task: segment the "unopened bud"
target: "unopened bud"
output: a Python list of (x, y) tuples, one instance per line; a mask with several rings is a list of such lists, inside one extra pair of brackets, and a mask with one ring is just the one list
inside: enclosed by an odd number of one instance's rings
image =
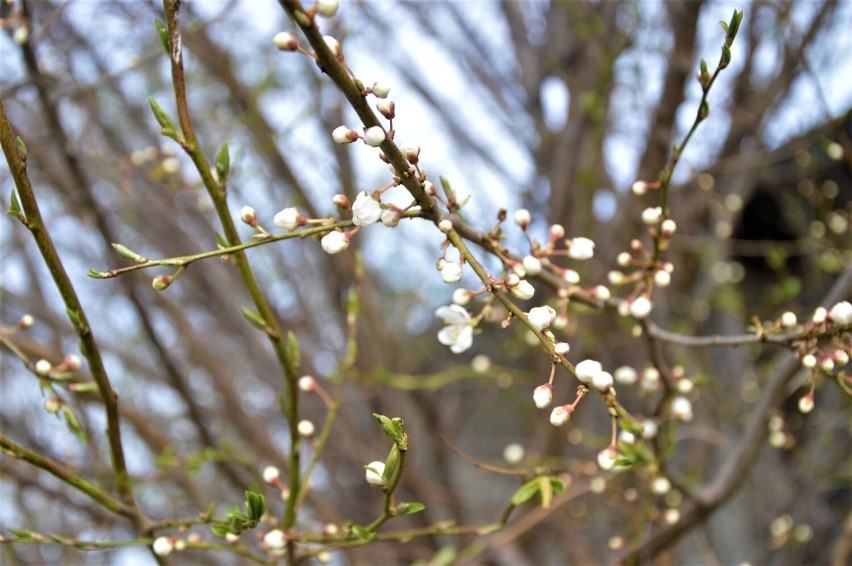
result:
[(633, 193), (636, 195), (643, 195), (647, 192), (648, 188), (648, 184), (644, 181), (637, 181), (633, 183), (631, 188)]
[(300, 420), (297, 425), (297, 430), (300, 435), (306, 438), (309, 438), (313, 436), (315, 432), (315, 426), (312, 421), (308, 420)]
[(412, 165), (416, 165), (419, 161), (419, 155), (421, 151), (420, 146), (416, 146), (412, 147), (411, 146), (407, 146), (402, 148), (402, 152), (404, 156)]
[(345, 194), (337, 194), (333, 197), (332, 201), (337, 207), (343, 210), (347, 210), (350, 209), (351, 205), (350, 201)]
[(797, 317), (793, 312), (787, 311), (782, 314), (780, 321), (782, 327), (787, 328), (791, 327), (796, 326), (797, 322)]
[(241, 210), (241, 220), (246, 224), (255, 228), (258, 224), (257, 214), (255, 209), (250, 206), (243, 206)]
[(666, 238), (670, 238), (675, 232), (677, 227), (675, 221), (669, 219), (665, 219), (661, 224), (661, 233), (662, 237)]
[(565, 230), (563, 226), (559, 224), (554, 224), (550, 226), (549, 233), (549, 237), (551, 241), (555, 242), (565, 237)]
[(34, 317), (29, 314), (24, 314), (20, 319), (17, 326), (21, 329), (26, 329), (31, 327), (34, 323)]
[(50, 372), (53, 367), (49, 361), (45, 359), (41, 359), (36, 362), (35, 366), (35, 370), (39, 375), (46, 376)]
[(563, 356), (570, 351), (570, 345), (565, 342), (559, 342), (554, 345), (554, 352), (558, 355)]
[(382, 99), (386, 98), (391, 90), (389, 86), (383, 83), (375, 82), (371, 88), (372, 93), (377, 97)]
[(446, 217), (439, 222), (438, 226), (440, 231), (446, 234), (453, 230), (453, 224), (451, 220)]
[(395, 117), (395, 104), (393, 100), (389, 98), (380, 99), (376, 105), (377, 110), (383, 115), (386, 119), (391, 120)]
[(531, 221), (531, 215), (529, 211), (525, 209), (520, 209), (515, 212), (514, 217), (515, 222), (523, 229), (527, 228)]
[(314, 377), (307, 375), (301, 377), (298, 381), (298, 387), (301, 391), (306, 392), (313, 391), (316, 385), (316, 381)]
[(339, 0), (317, 0), (316, 4), (317, 14), (325, 18), (330, 18), (334, 16), (337, 12), (339, 7)]
[(553, 395), (553, 388), (551, 384), (545, 383), (535, 388), (533, 395), (534, 403), (538, 409), (542, 409), (546, 407), (551, 403)]
[(471, 303), (471, 302), (475, 296), (475, 294), (469, 290), (464, 288), (457, 288), (454, 292), (452, 296), (453, 303), (460, 306), (465, 306)]
[(342, 61), (344, 57), (342, 50), (338, 41), (334, 37), (330, 36), (323, 36), (323, 39), (329, 49), (334, 55), (338, 61)]
[(386, 135), (383, 129), (379, 126), (375, 126), (368, 128), (365, 131), (363, 138), (365, 143), (373, 147), (377, 147), (381, 145), (386, 139)]
[(264, 482), (270, 485), (275, 485), (280, 479), (280, 470), (275, 466), (266, 466), (263, 470), (262, 474)]
[(550, 423), (554, 426), (558, 427), (563, 425), (568, 422), (574, 410), (574, 408), (570, 405), (562, 405), (564, 406), (559, 406), (553, 409), (550, 416)]
[(334, 141), (339, 144), (349, 144), (359, 139), (358, 133), (343, 125), (341, 125), (333, 130), (332, 135)]
[(274, 36), (273, 40), (276, 47), (282, 51), (295, 51), (299, 49), (299, 42), (293, 35), (288, 32), (280, 32)]

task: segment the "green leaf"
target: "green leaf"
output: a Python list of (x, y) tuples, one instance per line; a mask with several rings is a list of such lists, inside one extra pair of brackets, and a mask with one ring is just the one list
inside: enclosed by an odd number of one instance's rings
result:
[(448, 179), (440, 175), (440, 181), (444, 191), (446, 195), (451, 202), (455, 200), (455, 194)]
[(360, 526), (356, 525), (351, 525), (350, 531), (354, 537), (360, 541), (367, 541), (371, 540), (375, 538), (376, 534)]
[(216, 234), (216, 240), (218, 248), (222, 249), (230, 247), (230, 245), (226, 239), (221, 234), (217, 233)]
[(528, 500), (540, 490), (541, 486), (538, 478), (534, 478), (520, 487), (511, 498), (511, 503), (516, 506), (522, 504)]
[(228, 177), (230, 169), (229, 151), (227, 142), (224, 142), (220, 149), (216, 159), (216, 170), (220, 184), (224, 184)]
[(380, 426), (387, 436), (398, 445), (406, 441), (402, 426), (403, 420), (398, 418), (391, 419), (383, 415), (373, 413), (374, 418), (376, 418)]
[(148, 260), (139, 254), (131, 250), (125, 246), (121, 244), (117, 243), (111, 243), (111, 245), (123, 258), (129, 259), (138, 263), (144, 263)]
[(542, 508), (547, 509), (551, 506), (553, 497), (553, 487), (549, 477), (539, 477), (540, 491), (540, 504)]
[(425, 509), (425, 504), (418, 502), (404, 502), (397, 505), (396, 512), (395, 514), (398, 516), (408, 515), (416, 513), (421, 511)]
[(15, 529), (9, 528), (8, 531), (14, 535), (20, 540), (31, 540), (35, 538), (41, 538), (34, 532), (29, 530), (21, 529)]
[(170, 48), (169, 34), (166, 26), (162, 22), (157, 19), (153, 19), (160, 39), (164, 49), (167, 55), (171, 57)]
[(266, 508), (266, 504), (264, 496), (262, 494), (250, 491), (245, 491), (246, 499), (246, 510), (247, 508), (249, 518), (253, 521), (259, 521), (265, 512)]
[(224, 538), (228, 534), (229, 530), (226, 525), (220, 525), (211, 525), (211, 530), (217, 537)]
[(6, 212), (11, 216), (21, 221), (25, 221), (25, 216), (20, 206), (16, 193), (13, 188), (10, 194), (10, 203), (9, 207)]
[(20, 156), (23, 161), (27, 161), (28, 152), (25, 144), (23, 140), (17, 135), (15, 140), (18, 151)]
[(241, 307), (241, 311), (244, 317), (254, 326), (260, 329), (265, 331), (267, 326), (265, 321), (262, 316), (248, 307)]
[(550, 476), (549, 478), (554, 494), (561, 494), (566, 491), (566, 487), (563, 481), (561, 481), (558, 477)]
[(87, 439), (80, 423), (72, 409), (67, 405), (63, 404), (61, 410), (67, 427), (84, 445), (87, 443)]
[(178, 130), (175, 124), (162, 108), (159, 105), (153, 97), (149, 97), (149, 104), (156, 119), (161, 128), (161, 134), (167, 137), (173, 138), (173, 139), (177, 137)]
[(398, 445), (394, 443), (385, 462), (385, 468), (382, 476), (385, 485), (388, 485), (396, 472), (399, 464), (400, 454)]
[(719, 69), (725, 69), (729, 64), (731, 60), (731, 53), (730, 49), (728, 45), (722, 45), (722, 56), (719, 65)]

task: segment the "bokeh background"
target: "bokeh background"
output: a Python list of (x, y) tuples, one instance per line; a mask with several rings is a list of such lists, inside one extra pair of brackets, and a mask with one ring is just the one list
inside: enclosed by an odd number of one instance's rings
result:
[[(596, 241), (596, 258), (580, 266), (584, 284), (606, 284), (617, 255), (644, 232), (638, 215), (658, 197), (630, 193), (634, 180), (654, 180), (693, 118), (701, 93), (695, 74), (701, 57), (714, 67), (732, 10), (746, 10), (731, 64), (711, 91), (709, 116), (682, 157), (669, 201), (679, 228), (667, 257), (676, 265), (672, 286), (655, 294), (654, 322), (685, 335), (742, 334), (753, 315), (771, 319), (790, 309), (806, 321), (834, 282), (850, 269), (852, 50), (850, 2), (707, 2), (343, 2), (336, 18), (321, 21), (322, 31), (340, 39), (349, 66), (364, 83), (387, 82), (397, 106), (397, 142), (422, 146), (421, 163), (435, 182), (440, 174), (471, 199), (463, 214), (472, 225), (488, 230), (501, 209), (532, 211), (531, 235), (543, 241), (552, 222)], [(285, 467), (290, 433), (277, 405), (284, 383), (265, 337), (245, 322), (238, 307), (251, 303), (231, 265), (213, 259), (194, 265), (164, 293), (151, 289), (152, 270), (100, 282), (85, 274), (127, 264), (108, 245), (117, 241), (152, 259), (214, 249), (217, 224), (197, 174), (175, 143), (162, 137), (148, 106), (149, 95), (174, 116), (168, 63), (152, 22), (163, 14), (157, 2), (38, 1), (2, 3), (0, 94), (17, 133), (26, 141), (37, 198), (88, 314), (122, 405), (124, 439), (140, 505), (154, 519), (183, 517), (240, 503), (247, 486), (262, 490), (258, 472), (267, 464)], [(441, 437), (475, 458), (504, 467), (503, 449), (514, 442), (525, 448), (524, 466), (545, 465), (565, 473), (572, 487), (549, 511), (523, 506), (505, 531), (483, 539), (471, 561), (490, 564), (589, 564), (615, 561), (629, 544), (640, 544), (684, 498), (655, 496), (641, 470), (602, 478), (593, 457), (608, 442), (609, 420), (604, 404), (592, 395), (567, 427), (556, 429), (530, 402), (532, 388), (548, 379), (549, 358), (517, 325), (483, 324), (471, 350), (455, 356), (437, 342), (435, 308), (452, 300), (434, 267), (444, 237), (424, 221), (404, 221), (395, 229), (372, 225), (352, 242), (365, 261), (357, 364), (300, 524), (306, 529), (347, 521), (368, 522), (380, 511), (381, 497), (363, 482), (363, 464), (386, 456), (388, 444), (370, 413), (404, 417), (412, 444), (402, 490), (406, 499), (426, 502), (427, 511), (398, 521), (409, 528), (446, 520), (478, 525), (495, 521), (519, 484), (516, 478), (480, 470), (452, 453)], [(235, 217), (250, 204), (268, 229), (277, 210), (294, 205), (312, 218), (335, 214), (332, 195), (375, 189), (389, 182), (387, 169), (365, 145), (337, 146), (329, 133), (341, 123), (360, 131), (357, 119), (310, 58), (275, 50), (271, 37), (294, 26), (274, 1), (185, 2), (182, 23), (190, 109), (199, 139), (210, 159), (227, 139), (232, 167), (229, 198)], [(770, 409), (777, 429), (729, 502), (672, 542), (659, 563), (752, 564), (826, 563), (849, 554), (849, 400), (830, 380), (819, 386), (815, 411), (804, 417), (795, 407), (807, 375), (803, 370), (786, 382), (784, 399)], [(691, 486), (706, 483), (726, 464), (782, 355), (773, 347), (687, 348), (637, 339), (617, 315), (574, 308), (560, 338), (571, 343), (573, 361), (591, 357), (611, 367), (679, 366), (695, 383), (693, 421), (671, 430), (670, 464)], [(302, 348), (302, 371), (327, 384), (345, 354), (345, 296), (356, 281), (355, 252), (328, 257), (314, 241), (287, 241), (250, 250), (249, 256), (285, 328), (296, 333)], [(4, 434), (109, 486), (103, 411), (95, 396), (65, 394), (89, 436), (85, 446), (43, 407), (45, 393), (7, 348), (1, 349), (0, 422)], [(8, 337), (31, 359), (57, 361), (78, 348), (62, 304), (26, 230), (10, 217), (0, 221), (0, 324), (9, 327), (27, 312), (37, 319), (31, 330)], [(19, 527), (96, 541), (136, 537), (127, 525), (45, 474), (5, 456), (0, 459), (0, 532)], [(334, 563), (409, 563), (468, 546), (471, 537), (428, 537), (405, 544), (380, 544), (333, 554)], [(138, 548), (85, 553), (49, 545), (2, 545), (0, 552), (7, 563), (146, 563), (152, 557)], [(626, 387), (618, 399), (634, 413), (650, 415), (659, 396)], [(304, 397), (304, 417), (320, 423), (325, 413), (319, 398)], [(565, 374), (557, 374), (556, 398), (569, 402), (576, 384)], [(522, 254), (529, 250), (520, 229), (506, 227), (507, 243)], [(186, 554), (186, 561), (234, 563), (230, 554)], [(13, 187), (6, 163), (0, 170), (0, 193), (8, 196)], [(397, 187), (385, 199), (403, 205), (411, 200)], [(553, 292), (538, 284), (535, 305)], [(461, 283), (477, 288), (472, 272)]]

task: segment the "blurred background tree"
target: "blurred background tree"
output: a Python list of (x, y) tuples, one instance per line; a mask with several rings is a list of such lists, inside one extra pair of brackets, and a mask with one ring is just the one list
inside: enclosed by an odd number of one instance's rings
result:
[[(344, 2), (337, 18), (322, 22), (322, 31), (340, 39), (349, 65), (362, 80), (388, 82), (397, 105), (397, 140), (422, 146), (421, 164), (472, 199), (464, 212), (470, 224), (487, 230), (502, 208), (532, 211), (531, 234), (543, 240), (551, 222), (597, 242), (595, 258), (583, 265), (583, 281), (605, 284), (618, 254), (643, 233), (640, 211), (655, 204), (654, 193), (637, 197), (628, 189), (635, 180), (654, 180), (688, 126), (702, 94), (695, 76), (699, 60), (717, 58), (721, 21), (736, 7), (746, 11), (731, 65), (710, 97), (711, 113), (678, 169), (669, 204), (679, 227), (667, 258), (676, 265), (671, 287), (655, 295), (654, 323), (686, 335), (743, 334), (752, 314), (771, 319), (790, 309), (805, 321), (837, 280), (841, 299), (850, 297), (852, 169), (849, 72), (851, 5), (843, 2), (503, 2)], [(572, 344), (571, 359), (595, 358), (608, 367), (680, 367), (694, 383), (695, 420), (678, 428), (670, 467), (691, 486), (711, 485), (748, 449), (735, 479), (683, 532), (665, 524), (666, 509), (688, 509), (679, 490), (656, 496), (637, 473), (603, 478), (591, 462), (607, 441), (609, 417), (599, 400), (589, 399), (567, 427), (555, 428), (530, 403), (530, 390), (546, 380), (550, 361), (519, 327), (486, 326), (467, 353), (450, 357), (436, 339), (435, 307), (450, 302), (451, 291), (432, 271), (443, 237), (418, 221), (371, 229), (352, 241), (364, 253), (366, 269), (360, 276), (353, 253), (328, 256), (313, 242), (284, 241), (248, 252), (284, 326), (299, 336), (303, 373), (325, 380), (346, 354), (346, 291), (357, 282), (362, 299), (358, 357), (339, 417), (312, 485), (303, 525), (371, 520), (381, 499), (363, 483), (363, 465), (387, 454), (387, 442), (370, 413), (402, 416), (413, 442), (401, 490), (428, 507), (402, 524), (425, 527), (443, 519), (474, 525), (495, 521), (518, 484), (516, 477), (490, 474), (453, 454), (441, 437), (475, 458), (500, 465), (505, 446), (521, 444), (525, 463), (549, 465), (571, 476), (570, 490), (546, 511), (527, 503), (502, 532), (489, 537), (431, 537), (334, 553), (338, 563), (402, 563), (432, 559), (441, 548), (465, 549), (464, 560), (495, 564), (601, 563), (619, 559), (628, 548), (665, 553), (673, 563), (845, 563), (850, 549), (848, 430), (849, 399), (831, 382), (817, 390), (815, 412), (801, 415), (795, 406), (807, 374), (769, 346), (693, 348), (631, 337), (631, 325), (609, 313), (574, 310), (561, 337)], [(104, 282), (84, 277), (87, 271), (124, 265), (108, 244), (120, 241), (149, 258), (183, 255), (215, 248), (215, 217), (190, 162), (176, 144), (161, 137), (146, 102), (150, 95), (173, 112), (169, 69), (151, 21), (163, 15), (159, 3), (61, 2), (4, 2), (0, 95), (17, 134), (26, 141), (37, 196), (100, 342), (121, 403), (126, 447), (140, 507), (157, 521), (238, 503), (266, 464), (287, 468), (289, 434), (277, 402), (284, 385), (265, 337), (246, 323), (238, 308), (250, 302), (233, 269), (214, 260), (196, 264), (166, 292), (153, 291), (147, 270)], [(329, 132), (358, 120), (309, 58), (281, 53), (271, 45), (275, 32), (294, 29), (279, 5), (259, 2), (186, 2), (182, 22), (190, 104), (201, 144), (211, 158), (225, 139), (231, 149), (230, 204), (253, 206), (266, 226), (281, 207), (296, 206), (313, 218), (335, 213), (331, 198), (385, 185), (386, 167), (358, 147), (334, 145)], [(4, 348), (0, 408), (2, 433), (93, 478), (109, 477), (99, 400), (85, 393), (68, 398), (90, 440), (83, 446), (49, 413), (33, 376)], [(7, 339), (31, 359), (58, 362), (77, 342), (28, 234), (13, 221), (3, 221), (1, 322), (7, 327), (31, 313), (37, 324)], [(19, 528), (97, 539), (134, 537), (131, 529), (45, 473), (6, 457), (0, 459), (0, 530)], [(3, 545), (4, 561), (29, 563), (148, 561), (138, 548), (85, 553), (55, 545)], [(647, 397), (625, 387), (618, 399), (640, 415), (654, 408)], [(305, 396), (304, 417), (320, 423), (326, 410), (318, 397)], [(742, 431), (757, 413), (776, 423), (747, 440)], [(789, 374), (773, 397), (765, 395), (771, 375), (785, 368)], [(187, 553), (185, 560), (234, 562), (229, 555)], [(521, 231), (507, 229), (510, 245), (526, 253)], [(567, 396), (575, 386), (557, 378), (557, 395)], [(13, 183), (4, 168), (0, 188), (8, 195)]]

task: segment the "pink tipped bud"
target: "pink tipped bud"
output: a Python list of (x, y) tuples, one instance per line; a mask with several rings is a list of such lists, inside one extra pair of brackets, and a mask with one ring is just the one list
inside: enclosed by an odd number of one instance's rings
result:
[(257, 214), (255, 209), (249, 206), (243, 206), (241, 210), (241, 220), (246, 224), (255, 228), (258, 224)]
[(335, 194), (332, 200), (335, 205), (339, 208), (343, 210), (347, 210), (351, 208), (351, 204), (349, 198), (344, 194)]
[(395, 117), (395, 104), (393, 100), (389, 98), (380, 99), (376, 105), (377, 110), (383, 115), (386, 119), (391, 120)]
[(554, 224), (550, 226), (549, 233), (549, 237), (550, 241), (555, 242), (564, 238), (565, 234), (565, 230), (563, 226), (559, 224)]
[(280, 32), (274, 36), (273, 41), (277, 48), (282, 51), (295, 51), (299, 49), (299, 42), (293, 35), (287, 32)]
[(529, 225), (531, 221), (531, 215), (529, 211), (525, 209), (520, 209), (515, 212), (514, 217), (515, 222), (523, 229), (526, 229)]
[(379, 147), (386, 139), (386, 135), (383, 129), (379, 126), (374, 126), (366, 129), (363, 138), (366, 144), (373, 147)]
[(504, 279), (504, 283), (506, 287), (510, 289), (519, 285), (521, 280), (519, 276), (515, 273), (511, 273)]
[(33, 316), (29, 314), (24, 314), (20, 319), (17, 326), (21, 329), (25, 329), (29, 328), (33, 325), (35, 320)]
[(564, 406), (559, 406), (553, 409), (550, 416), (550, 423), (554, 426), (558, 427), (567, 423), (575, 409), (570, 405), (562, 405)]
[(648, 184), (644, 181), (637, 181), (633, 183), (631, 188), (633, 193), (636, 195), (644, 195), (648, 190)]
[(667, 219), (662, 222), (661, 227), (661, 233), (662, 237), (666, 238), (670, 238), (675, 232), (677, 227), (675, 221)]
[(379, 82), (375, 82), (371, 88), (372, 93), (378, 98), (383, 99), (387, 97), (391, 89), (388, 85)]
[(402, 152), (404, 156), (412, 165), (416, 165), (419, 161), (419, 157), (421, 150), (420, 146), (416, 146), (412, 147), (411, 146), (407, 146), (402, 148)]
[(317, 10), (317, 14), (325, 18), (330, 18), (334, 16), (337, 12), (339, 7), (339, 0), (317, 0), (316, 5)]
[(333, 129), (332, 136), (334, 141), (339, 144), (348, 144), (358, 140), (359, 136), (357, 132), (343, 125)]
[(804, 414), (806, 414), (812, 411), (814, 407), (814, 398), (812, 392), (799, 399), (798, 404), (799, 411)]
[(305, 392), (309, 392), (314, 390), (316, 386), (316, 381), (314, 377), (308, 375), (301, 377), (298, 381), (298, 387), (301, 391)]
[(273, 466), (268, 466), (263, 469), (262, 475), (264, 482), (270, 485), (276, 485), (280, 479), (280, 471), (277, 467)]
[(618, 453), (617, 449), (614, 445), (610, 445), (599, 453), (597, 457), (597, 461), (600, 468), (604, 470), (609, 470), (614, 467), (618, 459)]

